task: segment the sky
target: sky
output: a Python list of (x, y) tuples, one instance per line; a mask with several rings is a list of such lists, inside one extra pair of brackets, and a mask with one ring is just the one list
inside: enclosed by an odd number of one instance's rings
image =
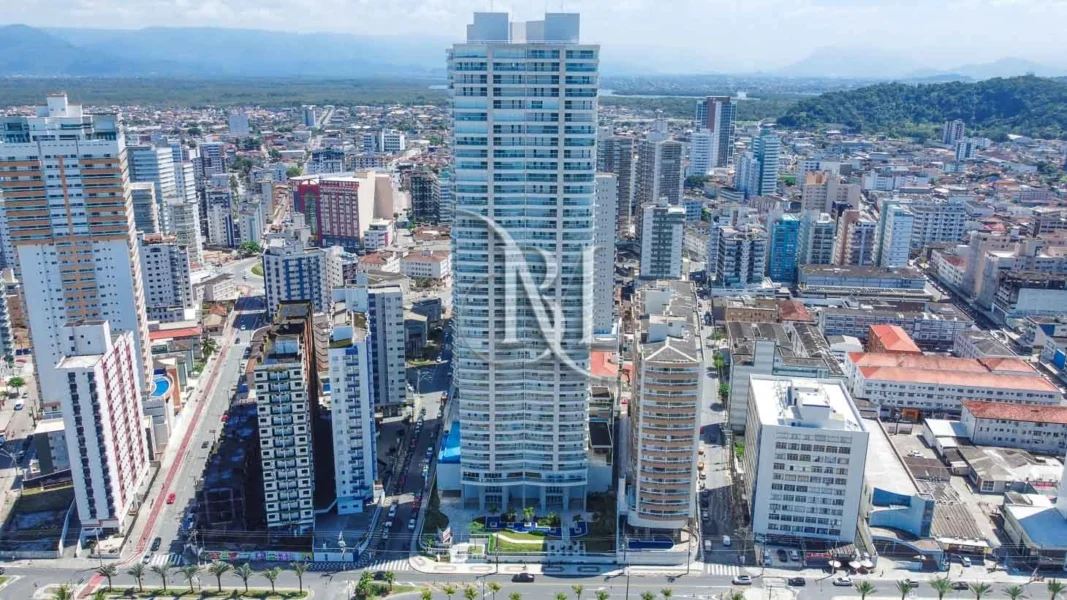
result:
[(583, 41), (601, 43), (605, 57), (632, 62), (638, 71), (681, 72), (746, 72), (781, 69), (824, 47), (880, 53), (908, 63), (907, 67), (937, 69), (1016, 56), (1059, 67), (1067, 67), (1067, 36), (1062, 34), (1067, 20), (1067, 0), (281, 0), (20, 0), (7, 3), (1, 17), (7, 22), (39, 26), (134, 28), (153, 26), (213, 26), (305, 32), (327, 31), (366, 34), (427, 36), (459, 39), (473, 11), (510, 11), (515, 20), (537, 19), (546, 9), (581, 13)]

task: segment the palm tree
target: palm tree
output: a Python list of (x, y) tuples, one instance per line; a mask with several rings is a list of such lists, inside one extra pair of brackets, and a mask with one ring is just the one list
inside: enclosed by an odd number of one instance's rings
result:
[(113, 564), (109, 564), (105, 565), (102, 565), (94, 570), (99, 575), (106, 578), (108, 582), (108, 590), (109, 592), (113, 590), (112, 583), (112, 578), (118, 574), (117, 567)]
[(421, 600), (432, 600), (433, 596), (432, 590), (428, 589), (423, 589), (421, 593)]
[(509, 595), (509, 600), (522, 600), (522, 594), (518, 592), (514, 592)]
[(391, 571), (388, 571), (384, 573), (384, 578), (387, 583), (389, 587), (390, 593), (393, 589), (396, 578), (395, 573)]
[(171, 567), (168, 565), (154, 565), (149, 569), (161, 578), (164, 593), (167, 593), (167, 582), (171, 572)]
[(911, 590), (911, 585), (910, 581), (906, 580), (899, 580), (895, 582), (895, 583), (898, 590), (901, 594), (901, 600), (905, 600), (907, 595)]
[(1064, 584), (1054, 579), (1047, 581), (1047, 588), (1050, 594), (1050, 600), (1056, 600), (1058, 596), (1064, 592), (1065, 588)]
[(449, 600), (451, 600), (452, 596), (456, 593), (457, 589), (454, 585), (449, 584), (444, 586), (442, 590), (446, 595)]
[(583, 585), (572, 585), (571, 588), (575, 596), (576, 600), (581, 600), (584, 589)]
[(274, 595), (275, 593), (275, 583), (280, 573), (280, 569), (276, 567), (272, 567), (263, 571), (262, 575), (270, 582), (271, 586), (271, 594)]
[(610, 595), (607, 591), (601, 590), (596, 592), (596, 599), (599, 600), (609, 600), (610, 596)]
[(532, 507), (528, 506), (523, 508), (523, 513), (525, 522), (530, 522), (533, 520), (536, 510)]
[(246, 562), (235, 569), (234, 571), (237, 576), (243, 580), (246, 595), (248, 590), (248, 581), (254, 572), (250, 564)]
[(1017, 600), (1025, 594), (1025, 590), (1019, 585), (1014, 584), (1008, 586), (1003, 589), (1004, 593), (1012, 600)]
[(464, 589), (463, 594), (466, 600), (474, 600), (478, 596), (478, 592), (472, 587), (468, 585)]
[(866, 580), (855, 583), (855, 588), (861, 596), (861, 600), (865, 600), (867, 596), (872, 594), (876, 592), (876, 589), (873, 584)]
[(308, 569), (308, 564), (302, 561), (290, 562), (290, 566), (298, 578), (299, 590), (302, 594), (302, 577)]
[(233, 569), (232, 565), (228, 563), (216, 560), (208, 566), (207, 571), (212, 575), (216, 576), (217, 580), (218, 591), (221, 595), (222, 590), (221, 583), (221, 577), (225, 574)]
[(640, 596), (642, 600), (655, 600), (655, 594), (649, 591), (644, 591), (646, 592), (642, 592)]
[(489, 582), (488, 587), (493, 596), (493, 600), (496, 600), (496, 595), (501, 589), (500, 583), (495, 582)]
[(740, 590), (735, 590), (731, 589), (727, 594), (725, 600), (744, 600), (744, 592)]
[(988, 594), (992, 592), (992, 586), (988, 584), (984, 583), (972, 583), (969, 587), (970, 591), (975, 594), (977, 600), (981, 600), (982, 595)]
[(146, 570), (144, 563), (136, 562), (127, 570), (127, 574), (134, 578), (138, 584), (139, 592), (143, 592), (143, 580)]
[(669, 588), (664, 588), (660, 590), (660, 594), (663, 596), (664, 600), (670, 600), (673, 594), (673, 591)]
[(558, 592), (555, 596), (555, 600), (568, 600), (568, 597), (566, 593), (562, 592)]
[(107, 600), (108, 592), (104, 590), (99, 589), (94, 592), (92, 599), (94, 600)]
[(67, 584), (63, 584), (54, 592), (53, 599), (56, 600), (74, 600), (74, 594), (70, 588)]
[(365, 598), (369, 597), (371, 595), (372, 587), (371, 573), (364, 571), (359, 580), (356, 587), (356, 593), (358, 597)]
[(933, 588), (938, 595), (938, 600), (942, 600), (945, 595), (951, 591), (951, 581), (946, 577), (938, 577), (929, 581), (929, 585)]
[(197, 565), (190, 564), (182, 567), (180, 569), (181, 574), (185, 577), (189, 586), (189, 590), (190, 596), (194, 594), (193, 582), (199, 573), (200, 569)]

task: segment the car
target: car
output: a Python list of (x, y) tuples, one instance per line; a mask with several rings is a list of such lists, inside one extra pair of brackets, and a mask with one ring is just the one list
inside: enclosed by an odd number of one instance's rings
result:
[(792, 577), (787, 580), (788, 585), (796, 587), (806, 586), (806, 579), (802, 577)]
[(952, 589), (957, 590), (969, 590), (970, 585), (967, 581), (958, 580), (957, 581), (953, 581), (951, 585)]
[(23, 409), (24, 405), (24, 401), (20, 399), (14, 403), (14, 410), (18, 411)]
[(706, 472), (702, 471), (699, 474), (699, 479), (702, 480), (706, 480), (707, 476)]
[(962, 556), (961, 559), (961, 563), (964, 567), (968, 567), (972, 566), (972, 562), (970, 558), (966, 556)]
[(389, 508), (388, 512), (388, 516), (391, 520), (396, 514), (398, 505), (396, 504), (392, 504)]
[(392, 519), (390, 517), (384, 524), (384, 526), (387, 530), (392, 528), (394, 523)]
[(384, 532), (383, 530), (382, 539), (387, 541), (390, 537), (390, 532), (387, 528)]
[(221, 417), (221, 422), (224, 423), (228, 422), (228, 414), (223, 414)]
[(153, 552), (158, 551), (161, 545), (161, 538), (159, 537), (155, 537), (149, 549)]
[(374, 572), (373, 577), (375, 581), (384, 581), (386, 578), (386, 573), (383, 571), (378, 571)]
[(414, 531), (416, 526), (416, 520), (415, 518), (411, 518), (408, 523), (408, 530), (410, 531)]
[(210, 441), (205, 440), (202, 444), (201, 448), (203, 449), (207, 449), (209, 447), (210, 443)]
[(791, 550), (789, 553), (789, 559), (795, 562), (799, 562), (800, 560), (800, 556), (798, 551), (796, 550)]
[(919, 581), (911, 580), (906, 578), (901, 581), (909, 587), (909, 588), (914, 589), (918, 588), (920, 585)]
[(153, 553), (147, 553), (143, 556), (142, 561), (142, 563), (147, 565), (151, 563), (153, 557)]
[(175, 502), (176, 498), (176, 493), (171, 492), (167, 497), (166, 502), (168, 504), (172, 504)]
[(748, 575), (738, 575), (732, 578), (732, 585), (752, 585), (752, 578)]
[(520, 582), (531, 583), (535, 581), (534, 575), (529, 573), (518, 573), (512, 577), (512, 582)]
[(732, 541), (731, 540), (730, 536), (726, 535), (724, 535), (722, 539), (722, 545), (725, 546), (731, 546)]
[(776, 551), (779, 562), (787, 562), (788, 558), (788, 552), (784, 549), (780, 548)]
[(832, 584), (839, 587), (850, 587), (853, 585), (853, 581), (850, 577), (842, 576), (833, 579)]
[(764, 554), (763, 559), (763, 566), (768, 567), (772, 566), (772, 559), (770, 554), (769, 552)]

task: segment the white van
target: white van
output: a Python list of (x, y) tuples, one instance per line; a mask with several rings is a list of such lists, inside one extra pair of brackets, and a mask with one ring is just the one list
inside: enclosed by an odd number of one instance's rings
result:
[(732, 542), (730, 537), (728, 535), (724, 535), (722, 539), (722, 542), (723, 546), (731, 546)]
[(713, 547), (713, 542), (709, 539), (705, 539), (703, 542), (703, 548), (705, 553), (708, 553), (712, 551)]

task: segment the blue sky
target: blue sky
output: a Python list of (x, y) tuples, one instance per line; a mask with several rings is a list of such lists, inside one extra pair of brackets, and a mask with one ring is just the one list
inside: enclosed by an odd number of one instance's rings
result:
[[(1067, 68), (1067, 0), (562, 0), (493, 0), (495, 10), (510, 10), (517, 19), (537, 18), (546, 8), (582, 12), (583, 38), (603, 44), (605, 51), (642, 69), (672, 72), (741, 72), (776, 69), (798, 61), (822, 46), (875, 50), (909, 60), (909, 66), (939, 68), (1016, 56)], [(131, 28), (150, 26), (219, 26), (311, 32), (318, 31), (411, 35), (458, 38), (474, 10), (488, 10), (491, 0), (22, 0), (8, 3), (2, 14), (6, 22), (43, 26), (112, 27)]]

